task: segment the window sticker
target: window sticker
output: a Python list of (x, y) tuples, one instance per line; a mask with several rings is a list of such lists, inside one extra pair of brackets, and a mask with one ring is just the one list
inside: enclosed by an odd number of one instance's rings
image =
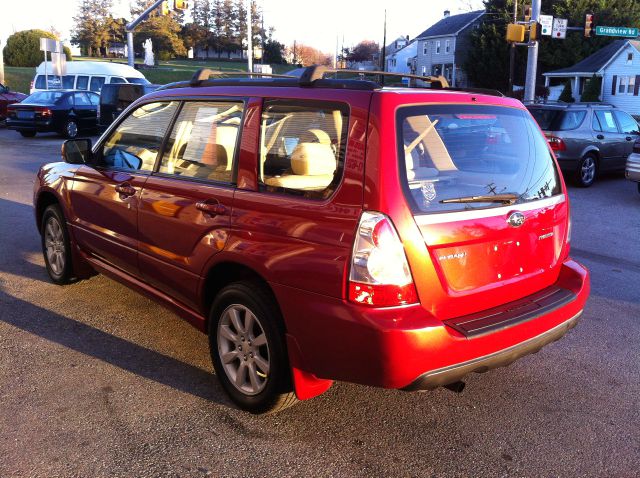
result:
[(612, 113), (609, 111), (605, 111), (604, 114), (605, 120), (607, 124), (608, 127), (614, 130), (618, 129), (617, 128)]
[(188, 142), (183, 157), (184, 160), (196, 162), (200, 162), (204, 155), (205, 149), (210, 139), (213, 135), (213, 131), (217, 124), (218, 107), (202, 107), (198, 109)]

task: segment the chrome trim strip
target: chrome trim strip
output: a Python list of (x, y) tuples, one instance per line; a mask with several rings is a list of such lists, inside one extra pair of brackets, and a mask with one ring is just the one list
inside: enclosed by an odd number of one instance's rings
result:
[(461, 211), (446, 213), (440, 213), (413, 215), (418, 226), (438, 224), (476, 219), (506, 215), (507, 213), (519, 211), (520, 212), (541, 209), (554, 206), (563, 203), (566, 199), (564, 194), (553, 197), (522, 204), (502, 206), (500, 207)]

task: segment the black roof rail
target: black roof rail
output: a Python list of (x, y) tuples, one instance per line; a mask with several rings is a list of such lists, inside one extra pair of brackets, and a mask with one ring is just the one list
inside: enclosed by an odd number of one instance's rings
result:
[(199, 68), (194, 74), (189, 83), (190, 86), (195, 87), (200, 86), (203, 81), (207, 80), (212, 76), (223, 78), (227, 77), (255, 77), (278, 78), (296, 78), (295, 76), (278, 74), (255, 73), (249, 72), (229, 72), (213, 70), (206, 68)]
[(314, 65), (306, 68), (300, 77), (299, 82), (301, 86), (307, 87), (312, 86), (315, 81), (323, 79), (326, 74), (347, 74), (370, 75), (375, 75), (387, 77), (406, 78), (417, 80), (430, 83), (432, 88), (438, 89), (449, 88), (449, 84), (445, 77), (441, 76), (423, 76), (408, 74), (387, 72), (374, 70), (374, 71), (363, 70), (337, 69), (319, 65)]

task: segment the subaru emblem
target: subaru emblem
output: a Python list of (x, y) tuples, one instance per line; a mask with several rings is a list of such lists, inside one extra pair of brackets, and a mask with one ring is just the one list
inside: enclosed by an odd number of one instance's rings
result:
[(507, 222), (510, 226), (515, 227), (519, 227), (523, 225), (525, 221), (525, 216), (520, 212), (514, 212), (512, 213), (511, 213), (507, 220)]

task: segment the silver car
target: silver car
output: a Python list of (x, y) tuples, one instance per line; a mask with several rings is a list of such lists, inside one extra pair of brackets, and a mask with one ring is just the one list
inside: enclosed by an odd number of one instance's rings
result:
[(549, 143), (557, 158), (561, 169), (572, 177), (579, 186), (589, 187), (601, 171), (624, 170), (627, 157), (632, 153), (634, 143), (640, 134), (640, 127), (633, 117), (612, 105), (597, 103), (575, 103), (573, 104), (559, 104), (529, 105), (528, 108), (545, 134)]
[(625, 174), (626, 178), (637, 183), (638, 189), (639, 194), (640, 192), (640, 138), (635, 141), (633, 148), (633, 152), (629, 156), (627, 160), (626, 165)]

